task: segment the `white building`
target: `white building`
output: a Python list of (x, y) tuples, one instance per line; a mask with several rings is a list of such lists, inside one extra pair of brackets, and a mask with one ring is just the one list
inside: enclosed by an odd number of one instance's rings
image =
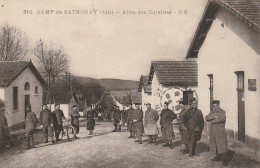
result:
[(205, 115), (209, 113), (212, 108), (212, 100), (216, 99), (221, 101), (221, 106), (226, 112), (226, 128), (230, 134), (238, 144), (247, 144), (259, 152), (260, 146), (260, 70), (260, 33), (259, 35), (260, 22), (259, 18), (260, 4), (260, 0), (210, 0), (206, 7), (191, 44), (187, 54), (187, 58), (196, 58), (198, 65), (198, 85), (199, 107)]
[(193, 61), (152, 61), (149, 77), (148, 84), (151, 84), (151, 102), (152, 108), (158, 111), (162, 110), (164, 102), (169, 102), (169, 108), (175, 111), (175, 113), (179, 113), (180, 109), (178, 105), (179, 101), (183, 100), (185, 104), (190, 104), (195, 97), (196, 100), (196, 94), (197, 82), (198, 74), (197, 63)]
[(139, 84), (138, 92), (141, 92), (142, 106), (143, 111), (145, 112), (147, 110), (146, 105), (147, 103), (151, 103), (152, 101), (152, 95), (151, 88), (151, 84), (148, 84), (148, 82), (149, 76), (145, 76), (141, 75), (140, 79)]
[(42, 107), (43, 97), (43, 89), (46, 84), (44, 80), (31, 61), (27, 62), (22, 61), (20, 62), (0, 62), (0, 99), (4, 100), (6, 108), (6, 115), (8, 122), (8, 126), (14, 127), (23, 125), (26, 115), (25, 110), (25, 106), (31, 103), (32, 109), (36, 114), (38, 118)]

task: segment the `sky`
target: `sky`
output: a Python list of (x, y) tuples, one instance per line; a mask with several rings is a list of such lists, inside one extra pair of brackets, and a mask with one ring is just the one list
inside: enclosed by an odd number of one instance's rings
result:
[[(29, 40), (29, 47), (33, 47), (37, 41), (41, 38), (48, 42), (53, 42), (58, 46), (62, 45), (65, 51), (68, 55), (70, 72), (75, 75), (97, 78), (111, 78), (135, 80), (139, 80), (141, 74), (148, 75), (152, 61), (159, 60), (184, 60), (188, 49), (204, 10), (207, 0), (108, 0), (58, 0), (54, 1), (50, 0), (25, 0), (21, 1), (9, 0), (0, 0), (0, 25), (7, 23), (20, 29), (25, 32)], [(160, 11), (171, 11), (171, 14), (153, 14), (155, 10)], [(73, 10), (83, 11), (83, 14), (72, 14)], [(147, 13), (139, 14), (137, 11), (144, 11)], [(110, 14), (103, 14), (110, 10)], [(48, 14), (47, 11), (54, 11)], [(97, 11), (95, 15), (93, 10)], [(32, 53), (28, 54), (33, 57)]]

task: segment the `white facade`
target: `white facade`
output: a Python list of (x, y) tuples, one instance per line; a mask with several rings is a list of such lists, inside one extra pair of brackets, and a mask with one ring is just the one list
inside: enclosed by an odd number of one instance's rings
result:
[[(198, 83), (199, 107), (205, 115), (209, 113), (210, 109), (210, 102), (209, 79), (208, 74), (213, 74), (213, 90), (214, 99), (221, 100), (221, 108), (225, 110), (227, 118), (226, 123), (226, 128), (234, 131), (236, 135), (238, 128), (238, 111), (237, 82), (237, 75), (233, 72), (238, 71), (244, 71), (244, 92), (245, 112), (245, 131), (247, 136), (260, 139), (260, 62), (260, 34), (252, 31), (247, 25), (243, 23), (234, 16), (222, 9), (218, 10), (216, 17), (200, 50), (197, 61), (198, 65), (198, 77), (199, 75)], [(256, 91), (248, 91), (248, 79), (256, 79)]]
[(147, 109), (146, 104), (148, 103), (152, 103), (152, 95), (147, 93), (145, 93), (144, 89), (144, 85), (142, 88), (142, 110), (145, 112)]
[[(29, 67), (28, 67), (7, 87), (1, 87), (0, 90), (0, 99), (4, 100), (5, 102), (6, 112), (6, 116), (8, 121), (8, 125), (9, 127), (20, 123), (24, 121), (25, 121), (25, 97), (26, 95), (30, 97), (30, 103), (32, 107), (32, 112), (33, 110), (36, 114), (38, 118), (41, 110), (43, 97), (43, 87), (39, 80), (36, 77)], [(13, 100), (13, 87), (18, 87), (18, 109), (14, 111)], [(25, 90), (24, 87), (26, 82), (28, 82), (30, 86), (30, 90)], [(38, 94), (35, 93), (35, 87), (38, 87)]]

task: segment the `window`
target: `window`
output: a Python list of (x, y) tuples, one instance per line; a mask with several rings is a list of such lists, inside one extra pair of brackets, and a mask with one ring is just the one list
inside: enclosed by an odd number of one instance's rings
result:
[(190, 105), (192, 103), (193, 99), (193, 91), (183, 91), (183, 104), (186, 105)]
[(35, 87), (35, 95), (38, 95), (39, 93), (38, 87)]
[(237, 89), (244, 90), (244, 72), (242, 71), (238, 71), (236, 72), (235, 72), (237, 76)]
[(29, 91), (30, 91), (30, 85), (27, 81), (24, 86), (24, 90)]
[(18, 87), (13, 87), (13, 109), (16, 110), (18, 109)]

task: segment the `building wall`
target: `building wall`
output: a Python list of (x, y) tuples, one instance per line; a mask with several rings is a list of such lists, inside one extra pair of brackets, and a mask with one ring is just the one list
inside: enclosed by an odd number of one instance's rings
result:
[[(245, 110), (246, 134), (251, 137), (260, 138), (260, 86), (260, 73), (259, 38), (260, 40), (259, 33), (258, 34), (250, 30), (247, 26), (232, 15), (221, 9), (218, 11), (216, 19), (213, 23), (211, 28), (203, 45), (200, 50), (198, 57), (199, 77), (198, 83), (199, 107), (205, 115), (209, 113), (210, 109), (209, 84), (209, 79), (207, 74), (213, 74), (214, 82), (214, 99), (217, 99), (221, 101), (221, 106), (226, 112), (227, 119), (226, 122), (226, 128), (237, 132), (238, 128), (238, 114), (237, 89), (237, 77), (234, 71), (244, 71), (245, 79)], [(256, 79), (257, 83), (257, 91), (248, 91), (248, 79)]]
[[(41, 84), (33, 73), (29, 68), (27, 68), (12, 82), (10, 86), (6, 87), (4, 92), (5, 96), (6, 114), (6, 116), (8, 120), (8, 126), (12, 126), (22, 122), (25, 121), (25, 95), (30, 95), (30, 102), (32, 107), (32, 111), (36, 113), (37, 117), (39, 117), (42, 108), (43, 92), (43, 88)], [(13, 87), (18, 87), (18, 110), (13, 110)], [(30, 86), (30, 91), (26, 91), (24, 90), (24, 86), (26, 82), (29, 82)], [(35, 95), (35, 87), (38, 87), (38, 90), (39, 94)]]
[(5, 100), (5, 89), (1, 87), (0, 88), (0, 98), (1, 100)]
[(147, 109), (146, 105), (147, 103), (151, 103), (152, 101), (152, 95), (148, 95), (150, 94), (144, 92), (144, 87), (142, 87), (142, 110), (145, 112)]
[(169, 109), (173, 110), (175, 113), (179, 113), (181, 111), (179, 108), (175, 108), (179, 105), (179, 102), (182, 98), (183, 100), (183, 91), (189, 91), (187, 90), (194, 91), (194, 95), (193, 93), (194, 98), (196, 98), (196, 92), (197, 87), (185, 87), (187, 88), (182, 87), (172, 86), (166, 87), (160, 84), (159, 83), (156, 74), (155, 74), (152, 81), (152, 94), (151, 98), (153, 103), (152, 104), (152, 108), (157, 109), (155, 110), (160, 111), (164, 108), (163, 107), (164, 102), (171, 102), (169, 105)]

